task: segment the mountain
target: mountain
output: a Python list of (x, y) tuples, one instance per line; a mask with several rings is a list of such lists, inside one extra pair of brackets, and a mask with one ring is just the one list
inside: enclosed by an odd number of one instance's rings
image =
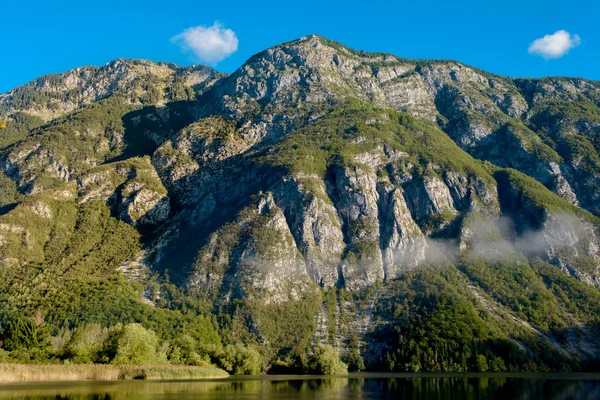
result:
[[(193, 362), (191, 354), (216, 363), (215, 347), (258, 352), (261, 366), (285, 372), (307, 367), (306, 356), (319, 344), (330, 344), (352, 368), (389, 371), (584, 370), (598, 367), (600, 320), (600, 190), (600, 82), (572, 78), (512, 79), (491, 74), (454, 61), (415, 61), (384, 54), (359, 52), (313, 34), (256, 54), (230, 76), (203, 66), (185, 67), (139, 60), (117, 60), (102, 67), (86, 67), (39, 79), (0, 95), (0, 115), (7, 120), (7, 129), (0, 131), (0, 312), (6, 357), (29, 360), (72, 359), (72, 342), (95, 326), (113, 329), (116, 324), (139, 323), (156, 332), (173, 363)], [(102, 352), (103, 340), (89, 360), (103, 363)], [(30, 338), (38, 330), (48, 337), (44, 345)]]

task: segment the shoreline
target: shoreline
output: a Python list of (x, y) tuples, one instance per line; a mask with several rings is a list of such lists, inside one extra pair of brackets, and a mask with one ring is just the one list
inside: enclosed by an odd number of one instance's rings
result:
[(148, 381), (211, 381), (218, 380), (251, 381), (260, 380), (267, 381), (304, 380), (374, 379), (462, 378), (490, 378), (523, 379), (572, 380), (595, 380), (600, 381), (600, 372), (570, 372), (566, 373), (552, 372), (393, 372), (352, 372), (346, 375), (283, 374), (237, 375), (231, 375), (222, 369), (179, 365), (121, 365), (99, 364), (20, 364), (0, 363), (0, 384), (80, 382), (125, 381), (141, 380)]
[(148, 366), (126, 365), (91, 364), (9, 364), (1, 363), (0, 368), (0, 383), (35, 382), (82, 381), (94, 381), (131, 380), (187, 380), (222, 379), (230, 376), (226, 371), (216, 368), (211, 368), (191, 366), (167, 365)]

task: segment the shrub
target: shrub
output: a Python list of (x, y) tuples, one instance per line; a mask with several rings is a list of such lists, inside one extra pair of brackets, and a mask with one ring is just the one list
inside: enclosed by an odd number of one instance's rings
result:
[(98, 361), (98, 356), (108, 338), (108, 329), (98, 324), (87, 324), (77, 328), (66, 348), (66, 356), (76, 363), (93, 363)]
[(323, 346), (318, 346), (314, 351), (308, 362), (308, 366), (309, 372), (322, 375), (346, 375), (348, 372), (348, 367), (345, 363), (341, 361), (340, 357), (336, 350), (330, 345), (325, 345)]
[(488, 364), (485, 355), (480, 354), (476, 356), (476, 370), (480, 372), (487, 372), (488, 370)]
[(499, 357), (495, 357), (495, 358), (491, 360), (489, 370), (493, 372), (502, 372), (506, 371), (506, 366), (503, 359)]
[[(205, 367), (214, 367), (210, 361), (210, 354), (214, 354), (215, 349), (219, 349), (222, 347), (212, 344), (202, 346), (191, 336), (187, 334), (184, 334), (175, 340), (169, 355), (169, 359), (170, 363)], [(213, 347), (215, 348), (212, 350), (206, 350)]]
[(122, 365), (128, 364), (133, 365), (148, 365), (167, 364), (166, 354), (161, 354), (158, 350), (159, 344), (158, 339), (153, 331), (149, 331), (139, 324), (128, 324), (123, 329), (117, 341), (117, 349), (115, 357), (112, 361), (113, 364)]
[(247, 347), (239, 343), (235, 345), (227, 345), (218, 357), (219, 365), (224, 369), (234, 375), (256, 375), (261, 373), (263, 369), (263, 358), (260, 353), (251, 347)]

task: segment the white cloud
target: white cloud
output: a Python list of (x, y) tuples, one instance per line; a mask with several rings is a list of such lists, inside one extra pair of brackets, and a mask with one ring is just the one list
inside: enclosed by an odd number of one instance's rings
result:
[(568, 32), (564, 30), (559, 30), (553, 34), (544, 36), (544, 37), (537, 39), (529, 46), (529, 53), (540, 55), (546, 59), (560, 58), (569, 52), (569, 50), (579, 45), (581, 41), (580, 37), (576, 34), (572, 35)]
[(204, 26), (198, 26), (190, 28), (175, 36), (171, 40), (178, 45), (185, 51), (190, 51), (202, 62), (215, 65), (238, 50), (238, 39), (234, 31), (227, 29), (217, 21), (212, 26), (208, 27)]

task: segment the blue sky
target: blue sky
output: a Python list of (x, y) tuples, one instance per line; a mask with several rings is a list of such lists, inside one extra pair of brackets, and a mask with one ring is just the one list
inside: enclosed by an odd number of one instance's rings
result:
[[(0, 63), (0, 93), (44, 74), (60, 72), (83, 65), (100, 65), (119, 57), (148, 59), (186, 65), (202, 63), (193, 53), (180, 48), (186, 39), (171, 40), (189, 27), (212, 26), (216, 20), (233, 32), (238, 41), (224, 53), (238, 49), (216, 65), (216, 69), (231, 73), (252, 55), (270, 46), (312, 33), (316, 33), (360, 50), (388, 52), (402, 57), (424, 59), (454, 59), (496, 73), (515, 77), (570, 76), (600, 79), (600, 3), (594, 0), (548, 1), (507, 0), (465, 1), (330, 1), (326, 0), (282, 1), (127, 1), (14, 1), (4, 0), (1, 7), (0, 35), (3, 39)], [(547, 59), (528, 50), (533, 41), (561, 30), (569, 32), (573, 48), (560, 58)], [(222, 56), (210, 58), (213, 63)]]

